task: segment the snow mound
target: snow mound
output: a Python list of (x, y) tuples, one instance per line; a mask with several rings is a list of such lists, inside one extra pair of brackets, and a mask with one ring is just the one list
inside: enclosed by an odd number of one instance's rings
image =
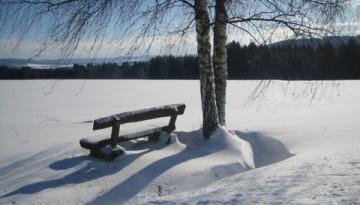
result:
[(199, 152), (205, 155), (210, 154), (216, 153), (216, 157), (225, 158), (229, 157), (233, 157), (241, 164), (246, 168), (255, 168), (252, 149), (250, 144), (246, 141), (231, 133), (224, 127), (219, 127), (210, 137), (210, 139), (203, 139), (201, 130), (190, 132), (179, 132), (178, 135), (179, 141), (184, 144), (190, 149), (194, 152)]
[[(120, 204), (126, 202), (130, 204), (136, 203), (140, 203), (145, 200), (149, 200), (155, 196), (163, 196), (192, 190), (196, 190), (222, 178), (241, 172), (254, 167), (253, 153), (249, 143), (230, 133), (224, 128), (218, 128), (209, 140), (204, 139), (200, 130), (191, 132), (179, 132), (169, 135), (164, 133), (160, 136), (160, 140), (152, 146), (147, 143), (141, 143), (127, 148), (138, 150), (142, 148), (150, 147), (158, 150), (150, 152), (144, 156), (146, 159), (143, 167), (136, 171), (129, 177), (89, 203), (90, 204)], [(161, 148), (155, 147), (169, 142), (169, 145)], [(128, 150), (128, 156), (131, 155), (131, 150)]]
[(265, 135), (265, 134), (258, 132), (249, 132), (247, 133), (239, 131), (234, 131), (234, 133), (244, 140), (250, 143), (253, 151), (255, 167), (257, 168), (278, 162), (279, 162), (293, 156), (289, 151), (287, 147), (280, 141), (271, 137)]

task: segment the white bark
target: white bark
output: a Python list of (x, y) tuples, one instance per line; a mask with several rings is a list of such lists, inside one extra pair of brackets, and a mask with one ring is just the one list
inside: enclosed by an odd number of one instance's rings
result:
[(208, 10), (208, 4), (207, 0), (195, 0), (195, 17), (196, 23), (197, 45), (198, 61), (200, 72), (200, 79), (201, 97), (203, 117), (203, 134), (205, 138), (209, 138), (211, 134), (215, 131), (218, 125), (218, 113), (216, 104), (215, 89), (214, 76), (214, 72), (211, 63), (211, 56), (210, 31), (210, 22)]
[(215, 76), (215, 90), (219, 121), (220, 125), (225, 126), (225, 115), (226, 93), (226, 87), (227, 83), (226, 82), (228, 74), (227, 71), (227, 62), (226, 43), (227, 39), (226, 26), (227, 14), (225, 4), (226, 0), (216, 0), (215, 16), (214, 37), (213, 67)]

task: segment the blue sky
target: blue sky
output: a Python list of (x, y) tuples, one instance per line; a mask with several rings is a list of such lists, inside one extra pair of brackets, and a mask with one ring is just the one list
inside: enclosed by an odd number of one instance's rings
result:
[[(44, 47), (43, 44), (47, 38), (46, 30), (51, 19), (44, 18), (40, 21), (36, 21), (32, 28), (20, 42), (19, 38), (23, 33), (16, 31), (14, 32), (8, 29), (0, 29), (0, 58), (28, 58), (32, 57)], [(96, 49), (91, 49), (92, 43), (91, 39), (81, 41), (78, 48), (73, 57), (78, 58), (109, 57), (116, 57), (126, 55), (131, 41), (131, 36), (123, 36), (120, 41), (109, 36), (116, 36), (115, 29), (109, 27), (109, 31), (102, 44), (97, 44)], [(192, 29), (183, 39), (176, 35), (160, 35), (156, 37), (149, 52), (145, 52), (145, 47), (134, 53), (134, 55), (139, 55), (148, 54), (152, 55), (171, 54), (175, 55), (196, 54), (196, 40), (194, 31)], [(335, 25), (342, 30), (339, 34), (348, 35), (355, 35), (359, 34), (359, 23), (355, 22), (340, 22)], [(229, 29), (229, 34), (228, 41), (236, 40), (243, 44), (247, 44), (251, 41), (251, 37), (245, 33), (237, 31), (233, 29)], [(47, 59), (52, 59), (61, 57), (61, 50), (59, 45), (49, 46), (38, 58)], [(279, 29), (274, 34), (272, 37), (272, 42), (274, 42), (290, 37), (289, 32), (285, 30)], [(360, 0), (355, 0), (355, 4), (359, 4)], [(150, 42), (150, 38), (144, 40)]]

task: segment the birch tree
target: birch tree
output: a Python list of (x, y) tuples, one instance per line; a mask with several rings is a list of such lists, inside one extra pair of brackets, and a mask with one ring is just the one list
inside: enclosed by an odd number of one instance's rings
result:
[[(180, 40), (192, 32), (196, 32), (197, 52), (200, 74), (200, 89), (203, 120), (203, 134), (205, 138), (209, 138), (219, 125), (226, 126), (225, 114), (226, 96), (227, 62), (226, 45), (229, 27), (239, 35), (248, 35), (256, 42), (260, 44), (269, 42), (279, 31), (295, 37), (300, 36), (305, 37), (329, 35), (333, 30), (336, 20), (344, 11), (350, 0), (199, 0), (1, 0), (0, 5), (0, 24), (2, 28), (10, 33), (18, 33), (19, 41), (36, 26), (37, 22), (42, 22), (47, 26), (46, 38), (38, 55), (51, 46), (60, 47), (65, 56), (71, 56), (79, 47), (81, 40), (90, 40), (94, 43), (90, 47), (92, 51), (96, 51), (97, 46), (104, 46), (103, 41), (109, 33), (115, 34), (116, 39), (120, 39), (122, 43), (129, 45), (128, 50), (129, 54), (133, 54), (137, 49), (149, 49), (157, 38), (165, 36), (176, 36)], [(209, 41), (212, 33), (214, 42)]]
[(225, 114), (226, 94), (226, 90), (227, 68), (227, 55), (226, 51), (227, 31), (227, 17), (226, 0), (216, 0), (215, 7), (215, 11), (214, 34), (213, 42), (214, 47), (213, 51), (213, 67), (215, 75), (215, 90), (217, 107), (218, 111), (219, 123), (221, 126), (225, 126)]
[(203, 134), (205, 138), (209, 138), (210, 136), (215, 130), (219, 124), (218, 111), (216, 104), (216, 100), (214, 76), (214, 70), (212, 66), (211, 59), (210, 28), (210, 19), (208, 9), (208, 4), (207, 0), (196, 0), (195, 3), (196, 34), (197, 38), (197, 47), (198, 61), (200, 72), (200, 82), (201, 96), (203, 116)]

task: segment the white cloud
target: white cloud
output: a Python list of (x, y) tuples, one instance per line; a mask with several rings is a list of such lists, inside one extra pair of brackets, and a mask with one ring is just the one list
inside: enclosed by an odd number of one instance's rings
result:
[[(128, 54), (133, 45), (138, 48), (132, 53), (135, 55), (142, 55), (146, 54), (153, 55), (167, 55), (174, 54), (172, 55), (196, 54), (196, 47), (195, 34), (191, 33), (182, 38), (175, 35), (163, 36), (159, 36), (153, 39), (149, 38), (145, 38), (140, 42), (135, 43), (134, 38), (120, 39), (106, 39), (95, 44), (90, 40), (84, 40), (80, 42), (76, 51), (73, 55), (74, 58), (112, 57), (116, 57)], [(36, 40), (24, 39), (17, 45), (18, 41), (13, 38), (2, 38), (0, 41), (0, 58), (27, 58), (34, 57), (44, 46), (43, 42)], [(47, 47), (38, 58), (49, 59), (63, 57), (62, 46), (58, 44)], [(151, 44), (150, 50), (146, 50), (150, 44)]]
[[(142, 55), (146, 54), (153, 55), (173, 55), (196, 54), (196, 35), (193, 31), (182, 38), (177, 35), (159, 36), (153, 39), (151, 38), (147, 38), (143, 39), (142, 44), (138, 44), (138, 49), (132, 54), (137, 55)], [(116, 57), (126, 55), (134, 42), (134, 38), (121, 39), (123, 40), (111, 39), (106, 39), (102, 42), (98, 42), (93, 48), (93, 41), (81, 41), (77, 50), (74, 54), (74, 58), (112, 57)], [(34, 40), (26, 39), (21, 41), (17, 48), (16, 46), (18, 42), (15, 38), (2, 38), (0, 41), (0, 58), (27, 58), (34, 57), (43, 47), (42, 41)], [(291, 37), (291, 32), (284, 28), (279, 28), (273, 32), (264, 30), (262, 36), (259, 32), (254, 32), (254, 37), (262, 43), (262, 37), (268, 40), (267, 44), (278, 41)], [(333, 25), (337, 35), (360, 35), (360, 22), (354, 22), (339, 22)], [(229, 27), (228, 42), (237, 41), (244, 45), (249, 44), (253, 39), (250, 35), (235, 28)], [(54, 45), (47, 48), (38, 58), (50, 59), (62, 57), (61, 45)], [(151, 49), (147, 52), (145, 51), (151, 41), (152, 43)]]

